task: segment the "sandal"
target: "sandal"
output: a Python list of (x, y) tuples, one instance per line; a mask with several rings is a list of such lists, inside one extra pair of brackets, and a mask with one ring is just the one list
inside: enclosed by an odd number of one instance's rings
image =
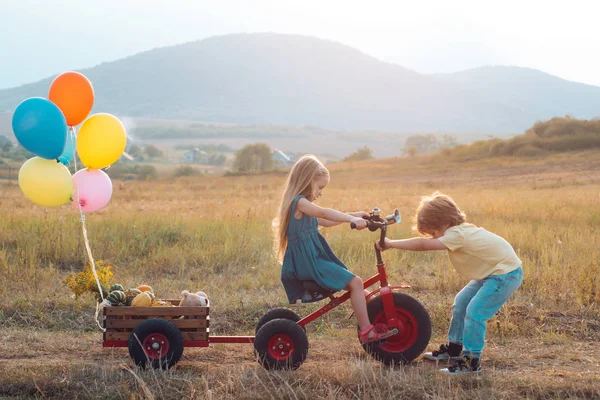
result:
[(376, 329), (372, 324), (364, 330), (359, 331), (359, 337), (361, 344), (363, 344), (375, 341), (380, 341), (384, 339), (388, 338), (397, 334), (398, 330), (395, 328), (390, 330), (380, 331)]

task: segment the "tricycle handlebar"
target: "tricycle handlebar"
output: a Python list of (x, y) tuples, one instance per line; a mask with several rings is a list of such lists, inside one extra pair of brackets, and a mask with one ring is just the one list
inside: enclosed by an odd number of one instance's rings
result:
[[(395, 209), (393, 214), (389, 215), (384, 219), (380, 217), (380, 211), (378, 208), (374, 208), (371, 213), (367, 216), (363, 216), (363, 219), (367, 220), (367, 228), (373, 232), (380, 228), (381, 233), (380, 238), (380, 246), (384, 248), (386, 234), (387, 230), (387, 226), (392, 224), (401, 222), (401, 216), (399, 210)], [(351, 223), (351, 229), (355, 229), (356, 225), (353, 223)]]
[[(380, 217), (380, 213), (378, 208), (374, 208), (371, 213), (367, 216), (363, 216), (363, 219), (367, 220), (367, 227), (370, 231), (374, 231), (381, 228), (385, 225), (390, 225), (396, 223), (401, 223), (401, 216), (399, 210), (395, 209), (393, 214), (386, 216), (385, 220)], [(353, 223), (351, 223), (351, 229), (355, 229), (356, 225)]]

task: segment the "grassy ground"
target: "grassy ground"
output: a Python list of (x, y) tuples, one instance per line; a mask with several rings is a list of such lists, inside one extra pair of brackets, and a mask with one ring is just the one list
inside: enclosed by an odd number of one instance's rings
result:
[[(0, 201), (0, 397), (231, 399), (246, 398), (334, 398), (338, 399), (441, 398), (600, 398), (600, 234), (600, 153), (585, 153), (538, 159), (495, 159), (461, 164), (419, 157), (331, 165), (332, 180), (320, 204), (348, 211), (368, 210), (375, 205), (387, 213), (397, 206), (406, 222), (388, 229), (392, 239), (412, 236), (410, 218), (421, 196), (439, 189), (453, 196), (472, 222), (503, 236), (512, 243), (524, 263), (525, 283), (489, 324), (482, 376), (456, 379), (438, 375), (437, 366), (419, 359), (407, 366), (387, 369), (364, 354), (355, 336), (355, 324), (345, 306), (308, 326), (310, 348), (308, 359), (298, 371), (281, 373), (265, 372), (255, 361), (251, 345), (219, 345), (206, 349), (186, 349), (182, 361), (168, 374), (132, 369), (126, 349), (101, 349), (101, 333), (93, 322), (94, 300), (90, 294), (75, 300), (63, 280), (69, 273), (81, 271), (86, 260), (78, 214), (72, 208), (45, 209), (31, 205), (14, 184), (1, 186)], [(153, 286), (159, 298), (175, 298), (183, 290), (204, 290), (212, 300), (210, 333), (220, 335), (251, 334), (260, 315), (273, 306), (287, 306), (272, 251), (271, 222), (276, 210), (286, 173), (273, 173), (269, 175), (225, 177), (207, 176), (146, 182), (114, 182), (114, 195), (108, 207), (86, 218), (93, 256), (114, 268), (114, 281), (127, 287), (145, 283)], [(467, 283), (453, 271), (445, 253), (385, 253), (391, 283), (412, 285), (408, 293), (422, 301), (431, 315), (434, 330), (430, 348), (444, 341), (453, 296)], [(340, 258), (364, 279), (374, 273), (373, 233), (351, 231), (346, 225), (322, 231)], [(315, 309), (316, 305), (291, 306), (302, 316)]]

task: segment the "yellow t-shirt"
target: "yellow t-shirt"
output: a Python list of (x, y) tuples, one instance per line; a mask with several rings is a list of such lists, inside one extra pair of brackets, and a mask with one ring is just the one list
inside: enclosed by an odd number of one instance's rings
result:
[(510, 244), (505, 239), (486, 230), (469, 223), (463, 223), (457, 226), (451, 227), (445, 231), (444, 235), (438, 238), (448, 249), (450, 261), (458, 272), (469, 279), (480, 280), (492, 275), (507, 274), (523, 265)]

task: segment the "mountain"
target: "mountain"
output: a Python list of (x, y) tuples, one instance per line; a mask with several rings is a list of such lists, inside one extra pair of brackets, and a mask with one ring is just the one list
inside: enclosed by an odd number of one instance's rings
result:
[(3, 136), (13, 140), (14, 136), (12, 129), (12, 114), (7, 112), (4, 112), (0, 111), (0, 136)]
[(563, 116), (567, 114), (579, 119), (590, 119), (600, 115), (600, 87), (568, 81), (534, 69), (504, 66), (491, 66), (467, 70), (451, 74), (438, 74), (433, 76), (448, 82), (454, 83), (465, 89), (477, 92), (483, 96), (503, 103), (512, 105), (532, 113), (542, 120), (549, 119), (556, 116)]
[[(536, 79), (535, 87), (551, 94), (539, 98), (519, 80), (499, 89), (486, 80), (485, 74), (467, 71), (458, 74), (427, 76), (393, 64), (382, 62), (357, 50), (336, 42), (303, 36), (261, 33), (227, 35), (149, 51), (80, 71), (92, 81), (96, 95), (94, 112), (107, 112), (120, 116), (194, 120), (251, 124), (310, 125), (331, 129), (357, 130), (372, 129), (399, 132), (429, 131), (494, 133), (521, 132), (553, 111), (557, 115), (572, 114), (591, 118), (589, 107), (575, 110), (566, 100), (559, 100), (567, 92), (575, 100), (583, 90), (587, 100), (576, 103), (600, 103), (600, 88), (568, 82), (548, 75), (547, 80)], [(12, 110), (25, 98), (46, 95), (53, 76), (38, 82), (0, 91), (0, 110)], [(501, 71), (506, 80), (511, 81), (511, 72)], [(522, 97), (529, 100), (522, 102), (514, 100)]]

